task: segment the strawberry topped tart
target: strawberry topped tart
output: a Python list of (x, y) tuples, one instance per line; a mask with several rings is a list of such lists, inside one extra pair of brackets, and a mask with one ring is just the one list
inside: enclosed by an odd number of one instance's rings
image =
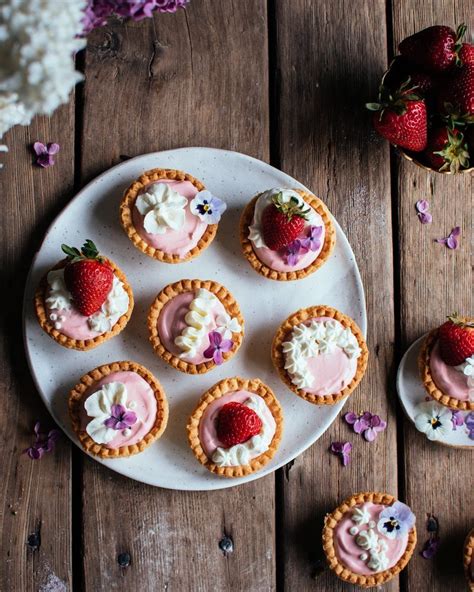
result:
[(226, 204), (208, 191), (200, 181), (188, 174), (178, 170), (157, 168), (146, 172), (138, 179), (132, 183), (125, 193), (120, 208), (120, 214), (122, 226), (135, 247), (151, 257), (167, 263), (178, 263), (190, 260), (198, 256), (204, 249), (208, 247), (216, 235), (218, 223), (226, 208)]
[(353, 495), (330, 514), (326, 516), (322, 538), (324, 551), (330, 568), (341, 579), (365, 588), (378, 586), (388, 581), (405, 568), (413, 553), (417, 539), (415, 526), (416, 518), (408, 506), (386, 493), (367, 492)]
[(422, 379), (426, 390), (433, 399), (452, 409), (474, 411), (474, 317), (463, 317), (455, 313), (448, 317), (447, 321), (428, 335), (420, 351), (419, 364)]
[(281, 407), (270, 388), (257, 379), (248, 380), (239, 378), (230, 378), (217, 383), (203, 395), (189, 420), (187, 428), (189, 443), (196, 458), (211, 472), (227, 477), (241, 477), (257, 471), (269, 462), (274, 455), (280, 443), (283, 425), (283, 419)]
[(204, 373), (225, 362), (234, 355), (242, 343), (244, 331), (244, 321), (237, 303), (229, 291), (217, 282), (198, 280), (181, 280), (164, 288), (158, 295), (151, 306), (148, 317), (148, 325), (151, 342), (156, 354), (169, 364), (182, 372), (191, 374)]
[(329, 211), (323, 202), (316, 197), (302, 190), (284, 189), (274, 188), (257, 195), (246, 207), (241, 217), (240, 228), (241, 245), (245, 256), (254, 269), (263, 276), (271, 279), (284, 281), (304, 278), (315, 271), (327, 260), (335, 245), (335, 230)]
[(368, 357), (368, 350), (362, 332), (352, 319), (333, 308), (321, 305), (299, 310), (286, 319), (278, 329), (273, 341), (272, 350), (272, 359), (281, 379), (291, 390), (304, 399), (315, 404), (333, 404), (350, 394), (360, 382), (366, 370)]
[(126, 325), (132, 312), (134, 303), (132, 290), (123, 273), (113, 262), (100, 255), (95, 245), (91, 240), (87, 240), (81, 250), (62, 244), (62, 250), (68, 256), (50, 270), (42, 279), (36, 291), (34, 299), (35, 309), (40, 326), (58, 343), (68, 348), (79, 350), (87, 350), (95, 347), (119, 333)]

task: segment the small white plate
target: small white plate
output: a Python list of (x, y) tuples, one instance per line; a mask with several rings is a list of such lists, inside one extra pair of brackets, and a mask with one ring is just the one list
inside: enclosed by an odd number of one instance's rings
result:
[[(252, 269), (241, 253), (238, 228), (240, 212), (253, 195), (272, 187), (304, 188), (301, 183), (263, 162), (239, 153), (208, 148), (185, 148), (139, 156), (122, 163), (102, 174), (81, 190), (52, 224), (32, 265), (25, 290), (24, 328), (27, 357), (37, 387), (47, 407), (56, 421), (74, 442), (79, 443), (71, 430), (67, 409), (68, 392), (83, 374), (101, 364), (122, 360), (137, 361), (153, 372), (164, 386), (170, 405), (170, 420), (162, 438), (139, 455), (128, 458), (104, 461), (96, 459), (110, 468), (133, 479), (157, 486), (182, 490), (209, 490), (229, 487), (262, 477), (293, 459), (317, 440), (336, 418), (343, 405), (317, 407), (297, 397), (282, 384), (273, 368), (270, 355), (271, 342), (277, 326), (291, 313), (302, 307), (319, 304), (331, 305), (352, 317), (366, 334), (365, 300), (360, 275), (350, 245), (336, 222), (337, 245), (329, 261), (315, 274), (297, 282), (276, 282), (263, 278)], [(60, 243), (80, 247), (87, 238), (92, 239), (104, 254), (111, 257), (125, 272), (133, 288), (136, 304), (130, 322), (120, 335), (89, 352), (70, 351), (60, 346), (41, 330), (35, 318), (32, 302), (35, 287), (43, 274), (62, 258)], [(272, 461), (260, 472), (238, 479), (219, 478), (200, 465), (188, 447), (185, 425), (201, 394), (218, 381), (231, 376), (259, 377), (273, 389), (282, 404), (285, 420), (284, 435), (278, 452)], [(209, 190), (226, 201), (228, 208), (220, 223), (216, 239), (202, 255), (191, 262), (174, 265), (157, 262), (136, 250), (124, 233), (119, 222), (119, 205), (124, 189), (144, 171), (155, 167), (174, 168), (186, 171), (202, 180)], [(238, 354), (231, 360), (207, 374), (195, 376), (182, 374), (156, 357), (149, 343), (146, 322), (148, 309), (156, 294), (167, 284), (185, 278), (214, 279), (225, 285), (239, 302), (245, 321), (245, 337)]]
[[(421, 411), (418, 405), (427, 402), (436, 409), (446, 410), (446, 407), (433, 400), (427, 393), (421, 380), (418, 365), (418, 357), (423, 342), (428, 334), (426, 334), (412, 344), (403, 357), (398, 368), (397, 379), (397, 389), (399, 398), (406, 414), (411, 421), (415, 424), (415, 418)], [(434, 442), (455, 447), (470, 448), (474, 448), (474, 440), (468, 437), (469, 433), (464, 424), (459, 426), (454, 429), (454, 425), (451, 420), (449, 423), (450, 429), (447, 434), (432, 442)], [(460, 411), (459, 416), (464, 420), (469, 413), (468, 411)], [(474, 412), (471, 412), (471, 417), (474, 417)]]

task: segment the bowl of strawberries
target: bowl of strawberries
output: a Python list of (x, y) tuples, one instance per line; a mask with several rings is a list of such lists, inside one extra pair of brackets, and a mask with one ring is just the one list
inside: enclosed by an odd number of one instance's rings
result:
[(432, 26), (404, 39), (398, 46), (399, 54), (393, 60), (382, 78), (377, 102), (365, 104), (373, 113), (373, 125), (376, 131), (395, 146), (404, 158), (427, 170), (445, 174), (468, 173), (474, 171), (474, 45), (462, 41), (467, 29), (463, 23), (455, 31), (447, 26)]

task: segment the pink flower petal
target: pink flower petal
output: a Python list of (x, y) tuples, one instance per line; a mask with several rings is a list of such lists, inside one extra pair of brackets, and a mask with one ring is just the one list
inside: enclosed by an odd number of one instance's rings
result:
[(33, 149), (34, 151), (38, 156), (46, 152), (47, 152), (47, 150), (46, 146), (42, 143), (38, 141), (33, 144)]
[(376, 437), (376, 433), (374, 429), (370, 428), (369, 428), (364, 431), (363, 435), (366, 440), (366, 441), (370, 442), (374, 441)]
[(217, 365), (221, 365), (223, 362), (223, 357), (221, 352), (220, 349), (216, 349), (214, 353), (213, 358), (214, 361)]
[(432, 215), (429, 213), (418, 213), (418, 217), (421, 223), (424, 224), (428, 224), (432, 223)]
[(447, 241), (447, 238), (437, 238), (439, 239), (434, 239), (434, 243), (435, 242), (439, 244), (443, 244), (446, 245)]
[(429, 202), (426, 200), (418, 200), (415, 205), (417, 212), (422, 214), (428, 212), (429, 208)]
[(451, 235), (447, 238), (446, 243), (447, 248), (452, 249), (456, 249), (458, 246), (458, 242), (454, 236), (452, 235)]
[(453, 228), (450, 234), (452, 236), (459, 236), (461, 232), (461, 228), (458, 226), (454, 228)]

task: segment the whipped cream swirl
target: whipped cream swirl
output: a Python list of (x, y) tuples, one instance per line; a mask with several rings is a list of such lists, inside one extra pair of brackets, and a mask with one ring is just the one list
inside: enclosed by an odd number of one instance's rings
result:
[(314, 378), (308, 367), (307, 360), (319, 354), (331, 354), (338, 348), (342, 349), (350, 359), (356, 359), (362, 354), (357, 339), (349, 328), (344, 328), (342, 324), (334, 319), (319, 321), (313, 319), (308, 325), (303, 323), (296, 325), (293, 329), (290, 340), (282, 343), (282, 349), (285, 361), (284, 367), (290, 376), (293, 383), (299, 388), (308, 388), (312, 386)]
[(188, 204), (187, 198), (176, 191), (166, 183), (154, 183), (147, 188), (146, 192), (139, 195), (135, 202), (135, 206), (140, 214), (144, 216), (143, 225), (147, 233), (154, 234), (163, 234), (170, 230), (179, 230), (184, 226), (185, 220), (185, 209)]
[[(112, 382), (103, 385), (99, 390), (91, 394), (86, 400), (84, 404), (85, 411), (89, 417), (94, 418), (86, 425), (86, 432), (96, 443), (101, 444), (108, 443), (114, 439), (118, 431), (105, 425), (106, 420), (112, 415), (112, 409), (113, 405), (122, 405), (127, 411), (127, 391), (126, 385), (120, 382)], [(128, 408), (132, 409), (132, 404)]]

